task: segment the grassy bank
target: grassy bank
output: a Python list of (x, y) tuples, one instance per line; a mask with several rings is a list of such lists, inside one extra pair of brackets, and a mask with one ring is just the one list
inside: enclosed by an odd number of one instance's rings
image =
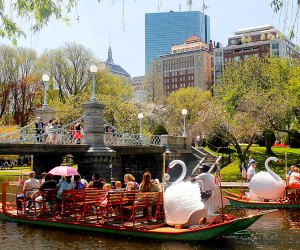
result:
[(31, 167), (29, 166), (24, 167), (18, 166), (17, 167), (13, 167), (13, 169), (12, 170), (8, 169), (2, 170), (1, 168), (0, 173), (0, 182), (7, 181), (17, 181), (20, 175), (21, 170), (22, 168), (23, 178), (27, 179), (27, 173), (31, 171)]
[[(248, 157), (251, 154), (256, 161), (258, 162), (257, 167), (257, 172), (261, 171), (265, 171), (265, 161), (268, 157), (273, 156), (277, 157), (280, 161), (280, 163), (276, 164), (271, 161), (269, 165), (274, 172), (278, 174), (285, 180), (285, 174), (286, 170), (285, 165), (285, 154), (287, 154), (287, 164), (288, 168), (293, 164), (297, 165), (300, 164), (300, 149), (288, 148), (277, 148), (273, 147), (272, 150), (274, 153), (274, 155), (265, 155), (265, 147), (251, 147), (248, 153)], [(222, 181), (241, 181), (241, 175), (238, 158), (235, 152), (231, 155), (231, 159), (233, 159), (233, 162), (227, 166), (221, 169)]]

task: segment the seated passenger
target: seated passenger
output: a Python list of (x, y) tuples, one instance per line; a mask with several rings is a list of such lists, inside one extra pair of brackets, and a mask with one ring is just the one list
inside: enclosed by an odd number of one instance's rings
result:
[(295, 170), (296, 166), (294, 165), (292, 165), (288, 171), (287, 174), (289, 177)]
[[(135, 180), (134, 176), (130, 174), (125, 174), (124, 179), (124, 181), (126, 185), (126, 191), (137, 190), (139, 190), (139, 185)], [(133, 183), (133, 188), (131, 188), (131, 187)], [(129, 183), (131, 184), (128, 184)]]
[(145, 172), (143, 175), (142, 183), (140, 185), (140, 191), (143, 192), (158, 192), (159, 190), (157, 186), (151, 182), (151, 174), (149, 172)]
[(44, 176), (44, 181), (42, 185), (40, 187), (33, 195), (37, 193), (42, 193), (40, 192), (44, 190), (45, 189), (56, 189), (57, 182), (53, 179), (53, 175), (50, 173), (46, 173), (45, 178)]
[(133, 191), (134, 189), (134, 183), (130, 181), (126, 184), (125, 192), (126, 191)]
[[(26, 196), (25, 198), (27, 198), (31, 199), (31, 195), (40, 187), (40, 181), (36, 179), (35, 178), (35, 173), (34, 171), (30, 171), (28, 175), (28, 180), (25, 181), (23, 187), (23, 194), (19, 194), (17, 195), (18, 201), (18, 204), (17, 203), (18, 209), (22, 209), (22, 205), (19, 201), (20, 200), (24, 199), (24, 193), (26, 192)], [(30, 200), (29, 199), (26, 203), (26, 208), (30, 208), (32, 201)]]
[[(159, 192), (159, 190), (158, 186), (157, 186), (151, 182), (151, 174), (149, 172), (145, 172), (143, 175), (142, 183), (140, 185), (140, 191), (143, 192)], [(156, 206), (152, 206), (152, 217), (156, 216), (155, 215), (156, 210)], [(148, 208), (144, 209), (143, 208), (143, 212), (144, 216), (147, 216), (148, 212)]]
[(75, 183), (74, 189), (79, 190), (84, 189), (85, 187), (81, 180), (81, 176), (79, 175), (75, 175), (74, 178), (74, 185)]
[(161, 185), (159, 179), (154, 179), (153, 182), (153, 184), (157, 186), (160, 193), (161, 190), (162, 191)]
[[(62, 205), (62, 195), (63, 191), (68, 190), (72, 190), (74, 186), (74, 184), (71, 180), (71, 176), (65, 176), (67, 177), (63, 177), (57, 185), (56, 185), (58, 189), (56, 202), (54, 211), (55, 210), (57, 210), (58, 206), (59, 208), (61, 203)], [(56, 217), (58, 218), (61, 216)]]
[(97, 188), (102, 189), (103, 187), (103, 183), (100, 179), (100, 177), (98, 173), (95, 173), (92, 177), (92, 181), (90, 182), (89, 183), (87, 187), (88, 188)]
[[(108, 192), (111, 191), (111, 185), (106, 183), (103, 187), (103, 189), (106, 193), (106, 196)], [(106, 206), (107, 204), (107, 198), (105, 197), (101, 202), (101, 204), (102, 206)]]
[[(41, 195), (43, 190), (48, 189), (57, 189), (56, 184), (57, 186), (57, 182), (53, 179), (53, 175), (50, 173), (46, 173), (44, 177), (44, 181), (43, 183), (37, 191), (32, 194), (32, 199), (36, 194), (40, 195), (35, 198), (35, 199), (38, 209), (40, 206), (39, 202), (40, 203), (42, 201), (43, 197)], [(46, 202), (48, 202), (47, 200)], [(47, 205), (48, 207), (48, 204)]]
[(299, 171), (297, 167), (294, 167), (294, 171), (291, 174), (289, 180), (289, 188), (293, 189), (294, 188), (300, 188), (300, 175)]
[(122, 186), (122, 185), (121, 181), (116, 181), (115, 184), (115, 191), (123, 191)]
[[(103, 186), (103, 190), (106, 192), (106, 196), (101, 202), (101, 206), (105, 207), (106, 206), (107, 206), (108, 201), (107, 197), (109, 196), (107, 196), (108, 192), (112, 191), (111, 185), (107, 183)], [(118, 206), (112, 205), (114, 206), (111, 206), (113, 214), (116, 215), (120, 214), (119, 213)]]

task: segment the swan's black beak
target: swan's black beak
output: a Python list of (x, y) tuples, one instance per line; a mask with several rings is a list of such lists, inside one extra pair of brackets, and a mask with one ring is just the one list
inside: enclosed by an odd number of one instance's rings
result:
[(280, 165), (281, 163), (281, 161), (279, 160), (277, 160), (277, 165)]

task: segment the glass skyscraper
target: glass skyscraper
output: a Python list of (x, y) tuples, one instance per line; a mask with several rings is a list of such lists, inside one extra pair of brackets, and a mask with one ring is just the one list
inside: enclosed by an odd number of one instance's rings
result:
[(182, 44), (189, 37), (194, 34), (199, 37), (203, 41), (208, 44), (210, 41), (210, 20), (208, 16), (199, 11), (193, 11), (177, 12), (169, 11), (171, 12), (151, 13), (146, 13), (145, 16), (145, 69), (147, 73), (153, 60), (161, 55), (164, 55), (171, 52), (171, 46), (177, 44)]

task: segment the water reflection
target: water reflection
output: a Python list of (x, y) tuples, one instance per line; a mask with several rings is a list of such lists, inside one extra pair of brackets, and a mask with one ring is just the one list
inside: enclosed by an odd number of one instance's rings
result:
[[(64, 230), (60, 230), (42, 227), (38, 228), (27, 225), (0, 221), (0, 235), (1, 249), (28, 249), (29, 245), (34, 246), (34, 249), (66, 249), (70, 248), (77, 249), (125, 249), (129, 248), (140, 249), (160, 249), (167, 250), (172, 249), (176, 250), (199, 249), (248, 249), (299, 249), (300, 240), (299, 217), (299, 211), (281, 210), (264, 216), (260, 219), (247, 230), (250, 232), (250, 237), (245, 238), (238, 236), (228, 236), (213, 240), (202, 242), (191, 243), (177, 242), (169, 242), (131, 238), (109, 235), (101, 235), (92, 233)], [(253, 213), (253, 210), (241, 210), (242, 213)], [(295, 223), (298, 227), (294, 227)]]

